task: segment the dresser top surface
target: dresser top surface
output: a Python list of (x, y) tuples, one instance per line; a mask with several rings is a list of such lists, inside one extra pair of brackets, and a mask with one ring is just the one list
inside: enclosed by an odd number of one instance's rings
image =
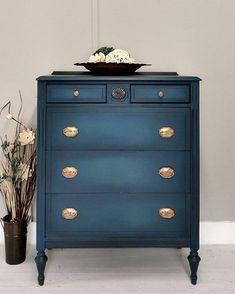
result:
[(132, 75), (120, 76), (107, 76), (95, 75), (88, 72), (79, 72), (65, 71), (61, 72), (57, 71), (50, 75), (40, 76), (36, 79), (42, 81), (62, 81), (66, 80), (83, 81), (104, 81), (102, 80), (109, 81), (121, 81), (119, 80), (126, 81), (200, 81), (200, 78), (195, 76), (181, 76), (174, 72), (138, 72)]

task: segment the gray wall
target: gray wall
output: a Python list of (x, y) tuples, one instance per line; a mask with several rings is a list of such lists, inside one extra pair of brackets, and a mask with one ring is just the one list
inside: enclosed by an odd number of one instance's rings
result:
[[(199, 75), (203, 80), (201, 86), (201, 214), (202, 220), (222, 221), (227, 220), (235, 220), (235, 153), (234, 149), (235, 141), (235, 117), (233, 113), (235, 109), (235, 89), (234, 85), (235, 71), (235, 0), (121, 0), (117, 1), (109, 0), (68, 0), (23, 0), (19, 1), (7, 0), (0, 0), (0, 93), (1, 105), (10, 99), (14, 102), (14, 108), (16, 112), (18, 105), (18, 89), (21, 89), (24, 99), (24, 118), (34, 126), (36, 122), (36, 85), (35, 78), (39, 75), (47, 74), (54, 70), (77, 70), (72, 64), (77, 61), (85, 61), (95, 48), (100, 46), (109, 45), (129, 50), (136, 60), (152, 64), (151, 70), (164, 71), (177, 71), (183, 75)], [(4, 118), (0, 118), (0, 134), (7, 132), (13, 127)], [(2, 216), (3, 210), (2, 206), (0, 210)]]

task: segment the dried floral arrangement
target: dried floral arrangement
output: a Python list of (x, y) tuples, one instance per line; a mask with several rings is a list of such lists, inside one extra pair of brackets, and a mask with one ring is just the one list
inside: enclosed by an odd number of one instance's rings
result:
[(0, 178), (0, 191), (6, 206), (8, 218), (10, 222), (14, 222), (25, 221), (29, 222), (30, 218), (30, 209), (35, 192), (36, 182), (36, 154), (35, 131), (31, 128), (26, 127), (21, 121), (22, 103), (22, 97), (19, 91), (20, 99), (20, 108), (16, 117), (11, 112), (11, 104), (10, 100), (6, 105), (4, 105), (0, 111), (1, 116), (7, 108), (7, 112), (5, 115), (6, 119), (15, 123), (15, 136), (10, 140), (6, 134), (3, 139), (1, 135)]
[(112, 47), (102, 47), (95, 51), (94, 54), (90, 56), (89, 61), (89, 62), (94, 63), (104, 62), (107, 63), (122, 63), (131, 64), (136, 63), (134, 59), (130, 57), (130, 53), (125, 50), (121, 49), (115, 49)]

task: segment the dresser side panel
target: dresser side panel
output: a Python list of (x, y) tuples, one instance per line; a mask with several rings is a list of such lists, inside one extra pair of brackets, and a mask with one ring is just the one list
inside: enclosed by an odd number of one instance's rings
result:
[(46, 163), (45, 153), (46, 121), (46, 106), (45, 102), (46, 94), (46, 82), (38, 81), (38, 89), (37, 112), (37, 231), (36, 246), (38, 251), (44, 251), (45, 247), (45, 189), (45, 185)]
[(190, 245), (192, 251), (197, 251), (199, 248), (199, 235), (200, 213), (200, 146), (200, 136), (199, 127), (200, 129), (199, 122), (199, 81), (195, 82), (192, 82), (191, 86), (192, 96), (191, 113), (192, 117), (191, 134), (192, 149), (191, 160), (192, 164), (191, 177), (192, 194), (191, 207), (191, 247)]

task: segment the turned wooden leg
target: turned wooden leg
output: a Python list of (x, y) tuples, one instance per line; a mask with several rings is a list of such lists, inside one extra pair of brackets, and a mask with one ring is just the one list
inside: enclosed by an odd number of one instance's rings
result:
[(197, 251), (191, 251), (188, 257), (189, 265), (190, 263), (191, 275), (191, 283), (194, 285), (196, 285), (197, 281), (197, 272), (199, 263), (201, 259), (199, 256)]
[(44, 283), (44, 278), (45, 280), (44, 274), (46, 263), (48, 258), (46, 257), (48, 256), (46, 256), (44, 251), (40, 252), (38, 252), (36, 258), (35, 256), (35, 260), (38, 272), (38, 283), (41, 287)]

